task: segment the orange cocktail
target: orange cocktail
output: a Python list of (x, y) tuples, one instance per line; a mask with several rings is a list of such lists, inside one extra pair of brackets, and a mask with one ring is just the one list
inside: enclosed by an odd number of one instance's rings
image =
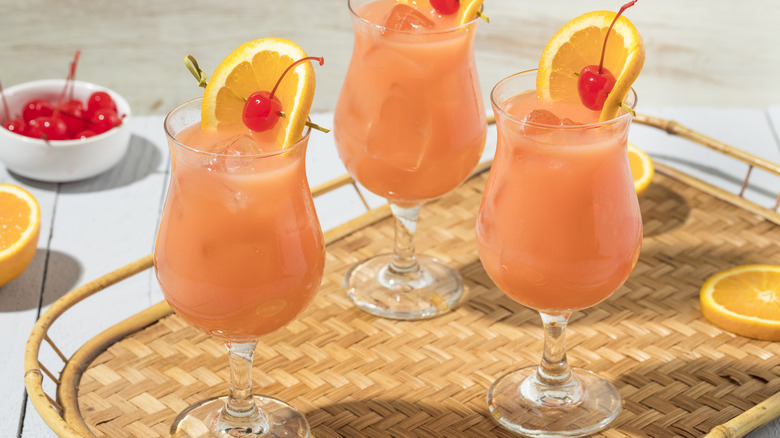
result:
[(499, 125), (498, 148), (479, 214), (477, 225), (478, 249), (484, 267), (499, 288), (519, 303), (538, 310), (562, 312), (583, 309), (594, 305), (611, 295), (623, 284), (637, 262), (642, 234), (641, 217), (628, 163), (626, 149), (628, 120), (609, 126), (595, 124), (598, 114), (583, 107), (552, 105), (551, 114), (585, 125), (554, 127), (525, 123), (522, 119), (533, 110), (543, 107), (532, 90), (497, 104), (506, 116), (497, 116)]
[(324, 242), (305, 172), (305, 157), (310, 131), (305, 128), (310, 111), (316, 81), (310, 60), (325, 60), (310, 56), (295, 42), (281, 38), (269, 37), (244, 42), (224, 58), (210, 76), (204, 73), (193, 56), (185, 57), (185, 65), (204, 89), (203, 97), (182, 104), (167, 115), (164, 126), (171, 153), (171, 175), (155, 249), (155, 272), (167, 301), (180, 317), (197, 329), (224, 340), (230, 369), (229, 393), (197, 401), (180, 412), (169, 427), (171, 437), (207, 436), (228, 438), (238, 436), (311, 437), (311, 429), (302, 411), (272, 396), (254, 393), (252, 375), (254, 352), (260, 337), (293, 322), (312, 300), (323, 276), (325, 255)]
[[(198, 329), (232, 342), (256, 341), (258, 337), (282, 327), (295, 319), (311, 301), (320, 283), (324, 265), (324, 243), (305, 175), (304, 161), (308, 134), (293, 146), (280, 151), (262, 152), (248, 134), (235, 138), (237, 133), (205, 132), (196, 124), (169, 134), (173, 168), (155, 252), (155, 264), (158, 278), (167, 301), (178, 314)], [(199, 100), (184, 105), (199, 106)]]
[[(498, 287), (512, 299), (539, 312), (545, 331), (544, 351), (540, 365), (524, 367), (506, 373), (494, 382), (487, 394), (488, 409), (500, 424), (525, 436), (566, 437), (585, 436), (603, 428), (618, 416), (621, 405), (620, 395), (610, 382), (586, 370), (568, 367), (564, 335), (571, 312), (595, 305), (615, 292), (628, 278), (638, 259), (642, 237), (642, 221), (627, 155), (627, 137), (632, 114), (622, 111), (615, 117), (599, 122), (600, 112), (587, 109), (581, 104), (542, 100), (535, 89), (537, 72), (533, 70), (508, 77), (498, 83), (491, 94), (498, 132), (497, 150), (477, 217), (476, 231), (478, 251), (485, 270)], [(624, 104), (633, 106), (633, 93)]]
[(432, 21), (434, 27), (419, 32), (390, 30), (379, 28), (397, 2), (393, 0), (380, 0), (360, 6), (356, 11), (353, 54), (336, 109), (334, 132), (340, 156), (349, 172), (370, 191), (393, 202), (414, 204), (439, 197), (456, 187), (465, 180), (480, 158), (486, 135), (485, 117), (474, 66), (473, 45), (476, 23), (454, 28), (450, 22)]
[(461, 25), (452, 17), (440, 15), (425, 2), (415, 2), (415, 9), (394, 0), (351, 0), (349, 4), (353, 19), (354, 41), (352, 57), (335, 111), (334, 134), (340, 157), (351, 175), (370, 191), (387, 199), (401, 224), (396, 226), (396, 253), (373, 258), (351, 271), (345, 281), (348, 295), (358, 307), (376, 315), (401, 319), (425, 318), (447, 311), (461, 296), (462, 283), (457, 273), (435, 260), (414, 254), (413, 233), (420, 206), (426, 201), (440, 197), (455, 188), (465, 180), (478, 162), (484, 147), (487, 128), (473, 54), (476, 19)]

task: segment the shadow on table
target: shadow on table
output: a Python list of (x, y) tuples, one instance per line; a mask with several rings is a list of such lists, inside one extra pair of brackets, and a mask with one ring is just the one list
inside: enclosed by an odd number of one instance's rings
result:
[[(720, 357), (705, 357), (703, 353), (709, 349), (702, 341), (700, 347), (693, 347), (694, 342), (684, 342), (678, 348), (670, 347), (679, 357), (667, 361), (656, 359), (651, 359), (616, 376), (613, 382), (623, 398), (623, 409), (612, 428), (625, 432), (630, 436), (649, 436), (654, 438), (677, 437), (700, 437), (719, 425), (733, 418), (773, 395), (777, 389), (778, 371), (776, 357), (769, 365), (765, 359), (747, 354), (740, 359), (723, 353)], [(720, 344), (723, 351), (734, 346), (733, 352), (745, 344), (745, 338), (722, 334), (709, 341), (714, 345)], [(759, 351), (771, 344), (755, 342), (753, 349)]]
[(57, 184), (33, 180), (16, 174), (9, 170), (10, 174), (16, 179), (23, 182), (27, 185), (43, 190), (57, 190), (60, 186), (62, 191), (66, 191), (70, 193), (85, 193), (111, 189), (129, 185), (144, 178), (153, 173), (157, 172), (160, 167), (163, 157), (158, 147), (148, 139), (132, 134), (127, 151), (119, 163), (112, 168), (94, 177), (79, 181)]
[(115, 167), (100, 175), (86, 180), (69, 183), (62, 188), (72, 193), (80, 193), (110, 189), (129, 185), (144, 178), (158, 170), (162, 160), (162, 155), (156, 145), (145, 138), (133, 135), (126, 153), (122, 160)]
[(501, 428), (488, 417), (488, 413), (481, 394), (474, 400), (474, 411), (456, 403), (425, 401), (412, 401), (403, 399), (404, 395), (399, 394), (397, 398), (386, 397), (331, 404), (304, 413), (312, 429), (312, 435), (319, 438), (340, 437), (348, 438), (390, 436), (469, 436), (514, 437), (517, 436)]
[[(49, 255), (46, 272), (46, 282), (41, 307), (46, 307), (59, 299), (76, 287), (81, 280), (82, 266), (78, 260), (71, 255), (58, 251), (51, 251)], [(52, 280), (56, 277), (56, 281)]]
[[(65, 253), (57, 251), (50, 251), (47, 258), (45, 250), (38, 249), (35, 257), (24, 273), (6, 285), (0, 288), (0, 312), (15, 312), (33, 309), (37, 309), (40, 305), (46, 307), (63, 296), (75, 287), (81, 276), (82, 268), (79, 262), (71, 256)], [(56, 282), (50, 280), (54, 277), (58, 278)], [(57, 284), (56, 289), (51, 284)]]
[(651, 184), (644, 193), (640, 196), (639, 200), (643, 223), (643, 234), (645, 238), (670, 233), (685, 224), (690, 214), (691, 208), (687, 201), (678, 193), (663, 185), (659, 184)]

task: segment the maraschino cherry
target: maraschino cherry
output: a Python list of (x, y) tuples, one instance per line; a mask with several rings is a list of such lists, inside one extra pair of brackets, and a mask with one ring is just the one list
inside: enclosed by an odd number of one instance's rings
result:
[(324, 58), (320, 57), (306, 57), (294, 62), (283, 72), (274, 87), (270, 92), (266, 91), (258, 91), (251, 94), (247, 99), (244, 105), (242, 117), (243, 122), (251, 131), (265, 131), (271, 129), (278, 121), (281, 116), (282, 106), (280, 101), (275, 93), (284, 76), (293, 68), (300, 63), (309, 60), (318, 60), (321, 66), (324, 62)]
[(431, 6), (438, 12), (443, 15), (450, 15), (455, 13), (459, 10), (460, 6), (460, 0), (430, 0)]
[(603, 107), (608, 95), (612, 90), (616, 82), (616, 77), (603, 66), (608, 37), (616, 21), (625, 10), (635, 4), (638, 0), (633, 0), (621, 7), (609, 27), (604, 42), (599, 65), (588, 65), (581, 70), (578, 81), (578, 91), (580, 99), (584, 106), (595, 111), (600, 111)]
[(28, 101), (23, 106), (21, 115), (13, 117), (0, 84), (0, 96), (6, 116), (6, 121), (1, 125), (8, 130), (24, 136), (48, 140), (64, 140), (85, 138), (99, 134), (122, 124), (124, 116), (117, 115), (116, 104), (108, 93), (101, 91), (93, 92), (85, 103), (73, 97), (76, 68), (80, 53), (78, 50), (75, 55), (63, 88), (56, 102), (41, 98), (35, 98)]

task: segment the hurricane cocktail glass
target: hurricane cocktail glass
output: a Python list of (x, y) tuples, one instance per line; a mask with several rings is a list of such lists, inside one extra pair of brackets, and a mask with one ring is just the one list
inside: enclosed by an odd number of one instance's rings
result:
[[(510, 76), (497, 84), (491, 94), (498, 132), (497, 150), (478, 213), (476, 230), (479, 255), (487, 274), (503, 292), (516, 301), (539, 312), (544, 328), (544, 349), (541, 364), (512, 371), (500, 377), (489, 389), (487, 400), (492, 415), (503, 426), (527, 436), (564, 437), (583, 436), (603, 428), (619, 414), (621, 397), (611, 383), (591, 372), (569, 367), (563, 335), (572, 312), (593, 306), (612, 295), (628, 278), (637, 261), (642, 238), (642, 221), (629, 167), (626, 146), (631, 114), (624, 112), (610, 121), (579, 123), (588, 119), (585, 108), (551, 108), (550, 119), (556, 112), (562, 121), (555, 124), (535, 123), (524, 117), (539, 105), (535, 90), (536, 70)], [(634, 98), (632, 93), (627, 104), (632, 106)]]
[[(442, 196), (463, 182), (478, 162), (484, 147), (487, 128), (473, 54), (476, 21), (445, 28), (403, 29), (384, 27), (391, 7), (399, 3), (392, 1), (349, 0), (354, 30), (353, 53), (335, 111), (334, 135), (340, 157), (350, 174), (368, 190), (388, 200), (395, 220), (394, 253), (375, 256), (357, 264), (347, 273), (344, 281), (348, 296), (356, 306), (372, 314), (393, 319), (418, 319), (431, 317), (445, 312), (457, 303), (463, 292), (463, 282), (458, 272), (432, 257), (415, 254), (414, 236), (421, 207), (425, 202)], [(407, 19), (395, 17), (397, 22)]]
[(230, 391), (228, 395), (205, 400), (190, 407), (179, 415), (171, 429), (172, 436), (208, 436), (229, 437), (244, 436), (309, 437), (309, 426), (303, 415), (288, 404), (271, 397), (253, 394), (251, 375), (254, 348), (259, 338), (292, 322), (310, 303), (321, 281), (324, 267), (324, 241), (307, 181), (304, 164), (309, 130), (295, 145), (265, 153), (248, 136), (229, 133), (217, 144), (200, 130), (201, 99), (195, 99), (173, 110), (165, 120), (165, 130), (171, 151), (172, 171), (155, 249), (156, 274), (167, 301), (178, 315), (195, 328), (223, 340), (227, 348), (230, 367)]

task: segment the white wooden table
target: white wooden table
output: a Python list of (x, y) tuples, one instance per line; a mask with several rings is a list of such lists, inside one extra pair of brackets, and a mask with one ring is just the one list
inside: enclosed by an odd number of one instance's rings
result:
[[(4, 396), (0, 398), (0, 435), (30, 438), (54, 436), (26, 398), (23, 383), (23, 355), (25, 343), (37, 318), (53, 302), (72, 289), (152, 252), (168, 176), (169, 155), (162, 129), (162, 116), (143, 116), (132, 119), (133, 136), (126, 158), (113, 169), (92, 179), (66, 184), (40, 183), (10, 174), (0, 166), (0, 181), (24, 186), (38, 199), (42, 210), (42, 225), (36, 257), (22, 276), (0, 289), (0, 331), (5, 334), (0, 343), (7, 359), (0, 361), (0, 383)], [(152, 272), (148, 270), (84, 301), (61, 317), (51, 330), (59, 347), (68, 355), (103, 329), (163, 299)], [(780, 131), (780, 106), (767, 109), (673, 108), (647, 109), (646, 114), (670, 118), (725, 142), (780, 163), (780, 150), (776, 133)], [(666, 163), (734, 192), (738, 191), (744, 167), (733, 161), (713, 155), (709, 150), (651, 128), (634, 124), (629, 140), (651, 153), (655, 160)], [(309, 146), (307, 162), (310, 183), (314, 186), (346, 173), (335, 152), (332, 136), (314, 132)], [(339, 190), (316, 200), (323, 229), (329, 229), (363, 213), (363, 206), (351, 190)], [(780, 177), (756, 174), (752, 179), (747, 198), (771, 206), (780, 187)], [(751, 435), (755, 438), (777, 437), (780, 433), (780, 420)], [(491, 159), (495, 146), (495, 131), (492, 127), (483, 159)], [(332, 114), (316, 113), (313, 121), (332, 127)], [(55, 356), (44, 348), (41, 357), (56, 364)], [(369, 203), (378, 206), (383, 200), (369, 195)], [(780, 250), (776, 258), (765, 263), (780, 264)]]
[[(108, 86), (127, 97), (134, 111), (132, 144), (123, 162), (109, 172), (89, 180), (66, 184), (38, 183), (11, 175), (0, 164), (0, 181), (25, 186), (42, 206), (42, 227), (36, 257), (22, 276), (0, 290), (0, 350), (6, 357), (0, 361), (0, 437), (48, 438), (53, 435), (24, 395), (22, 360), (25, 342), (37, 317), (67, 291), (152, 252), (167, 178), (168, 154), (162, 130), (162, 117), (171, 107), (200, 93), (180, 59), (193, 53), (207, 72), (240, 43), (267, 35), (294, 39), (312, 55), (325, 56), (326, 65), (317, 69), (316, 121), (332, 127), (330, 117), (348, 62), (353, 37), (345, 0), (214, 1), (202, 0), (147, 0), (95, 2), (80, 0), (0, 0), (0, 79), (6, 87), (28, 80), (64, 77), (75, 50), (82, 49), (78, 78)], [(677, 0), (641, 1), (627, 13), (643, 35), (647, 48), (645, 67), (637, 83), (640, 112), (673, 119), (710, 136), (779, 163), (780, 105), (779, 57), (780, 35), (775, 24), (780, 20), (780, 2), (681, 2)], [(565, 21), (588, 10), (617, 8), (623, 0), (557, 0), (553, 2), (485, 0), (485, 10), (492, 23), (480, 26), (476, 43), (476, 56), (484, 98), (500, 78), (535, 65), (547, 40)], [(67, 354), (106, 327), (163, 299), (150, 270), (113, 287), (110, 293), (93, 296), (71, 310), (52, 328), (61, 337), (57, 342)], [(634, 125), (630, 139), (657, 159), (735, 192), (745, 166), (650, 128)], [(312, 186), (344, 173), (329, 136), (313, 133), (307, 162)], [(354, 196), (347, 190), (326, 195), (316, 204), (325, 230), (363, 211)], [(780, 188), (778, 179), (757, 172), (747, 197), (769, 205)], [(775, 421), (752, 437), (780, 437), (780, 421)], [(776, 259), (765, 262), (780, 264), (780, 250)], [(369, 197), (371, 204), (382, 202), (375, 197)]]

